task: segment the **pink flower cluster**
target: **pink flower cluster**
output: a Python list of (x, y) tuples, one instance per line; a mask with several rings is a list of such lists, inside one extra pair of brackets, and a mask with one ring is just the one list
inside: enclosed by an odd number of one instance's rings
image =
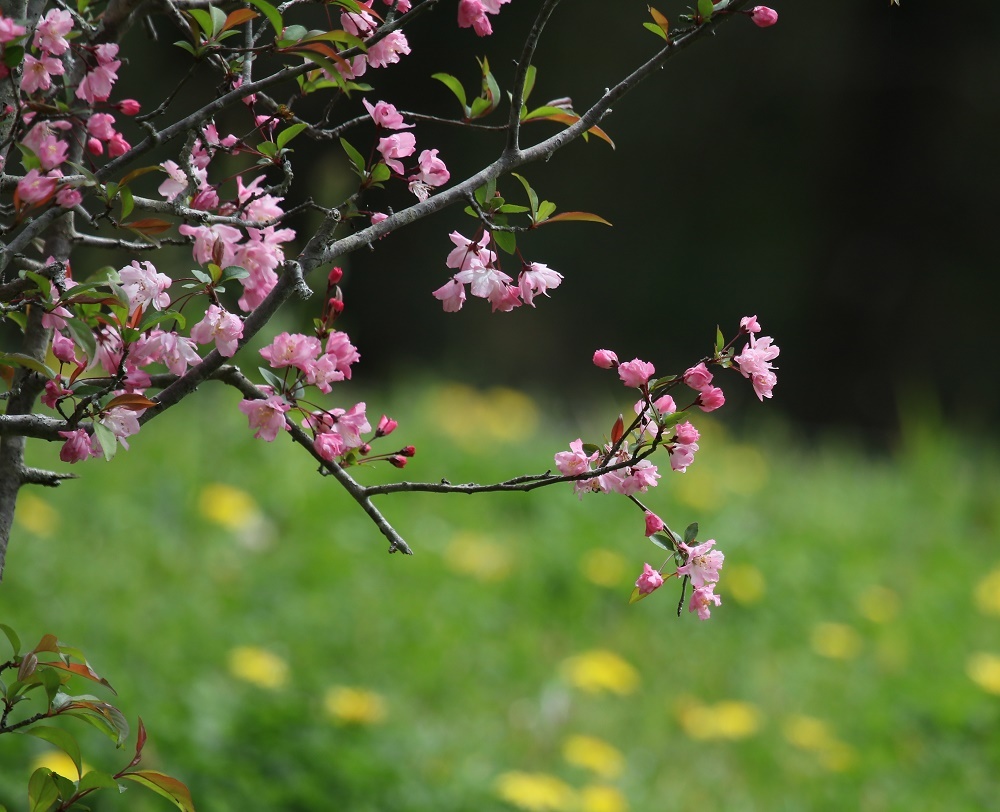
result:
[[(417, 171), (408, 177), (408, 188), (421, 202), (431, 194), (431, 189), (446, 184), (450, 178), (450, 174), (444, 162), (439, 158), (437, 149), (428, 150), (424, 149), (418, 157)], [(377, 148), (386, 166), (399, 176), (405, 175), (405, 168), (399, 159), (410, 157), (416, 150), (416, 140), (414, 134), (403, 132), (394, 132), (388, 136), (380, 138)], [(413, 128), (412, 124), (406, 124), (402, 116), (393, 105), (381, 100), (373, 106), (364, 98), (363, 103), (370, 116), (379, 128), (396, 131)]]
[(456, 312), (461, 309), (466, 299), (466, 284), (472, 296), (489, 300), (493, 311), (508, 312), (523, 304), (534, 306), (535, 295), (548, 295), (548, 291), (558, 287), (563, 279), (562, 275), (541, 263), (523, 263), (516, 286), (513, 279), (499, 268), (496, 253), (488, 248), (491, 236), (485, 231), (476, 242), (469, 240), (456, 231), (448, 235), (455, 246), (446, 259), (446, 266), (459, 271), (445, 284), (431, 294), (441, 301), (445, 312)]
[(779, 354), (780, 350), (769, 335), (758, 338), (755, 334), (761, 331), (755, 315), (741, 320), (741, 330), (749, 334), (749, 343), (733, 361), (739, 368), (744, 377), (751, 380), (754, 390), (760, 400), (772, 397), (772, 391), (777, 381), (774, 371), (775, 367), (771, 363)]
[[(349, 68), (338, 63), (337, 68), (344, 79), (351, 80), (362, 76), (368, 67), (377, 68), (400, 62), (400, 55), (408, 55), (411, 51), (404, 33), (400, 30), (391, 32), (369, 47), (366, 53), (349, 60)], [(372, 8), (372, 0), (363, 0), (358, 3), (359, 11), (355, 12), (345, 11), (341, 13), (341, 26), (347, 32), (364, 40), (374, 35), (378, 29), (379, 22)], [(404, 13), (409, 11), (411, 6), (410, 0), (397, 0), (396, 5), (397, 11)]]
[(691, 547), (681, 541), (678, 546), (685, 556), (685, 563), (677, 569), (677, 575), (689, 577), (694, 588), (689, 604), (689, 611), (697, 612), (699, 619), (706, 620), (711, 616), (710, 608), (721, 604), (721, 597), (714, 594), (714, 590), (719, 578), (719, 570), (724, 564), (724, 553), (713, 549), (716, 540), (709, 540), (701, 544)]
[(492, 32), (492, 27), (487, 14), (498, 15), (502, 6), (511, 0), (460, 0), (458, 8), (458, 24), (460, 28), (473, 28), (476, 34), (481, 37), (489, 36)]
[[(614, 492), (628, 496), (647, 491), (651, 487), (655, 487), (660, 476), (656, 466), (645, 459), (602, 473), (592, 478), (580, 479), (573, 484), (579, 498), (585, 493), (598, 491), (603, 493)], [(579, 476), (593, 470), (592, 464), (602, 456), (598, 449), (589, 454), (583, 449), (582, 438), (570, 443), (570, 450), (557, 453), (554, 458), (557, 469), (565, 476)], [(627, 443), (623, 442), (616, 451), (611, 444), (605, 445), (605, 453), (611, 455), (605, 466), (628, 462), (631, 457)]]
[(260, 353), (274, 370), (289, 367), (297, 369), (301, 372), (304, 383), (316, 386), (322, 393), (328, 393), (332, 390), (331, 384), (351, 377), (351, 365), (361, 358), (356, 349), (350, 342), (346, 333), (335, 331), (328, 336), (325, 349), (319, 339), (313, 336), (283, 332), (276, 337), (270, 345), (261, 349)]

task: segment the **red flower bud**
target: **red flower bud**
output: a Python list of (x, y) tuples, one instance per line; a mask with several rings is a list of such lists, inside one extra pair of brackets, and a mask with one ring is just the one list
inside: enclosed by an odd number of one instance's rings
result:
[(332, 287), (340, 282), (343, 276), (343, 270), (339, 267), (335, 266), (330, 270), (328, 277), (328, 286)]
[(388, 457), (388, 460), (395, 468), (404, 468), (407, 462), (407, 458), (398, 454)]
[(133, 99), (127, 99), (118, 103), (117, 108), (121, 113), (127, 116), (134, 116), (140, 111), (141, 107), (140, 103)]

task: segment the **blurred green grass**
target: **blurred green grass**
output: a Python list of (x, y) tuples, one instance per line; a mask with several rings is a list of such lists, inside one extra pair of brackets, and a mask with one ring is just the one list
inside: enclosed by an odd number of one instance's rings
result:
[[(0, 597), (0, 617), (30, 643), (48, 631), (86, 651), (94, 668), (110, 679), (131, 722), (141, 713), (150, 735), (146, 764), (185, 780), (200, 810), (323, 810), (431, 812), (526, 809), (607, 812), (656, 809), (797, 810), (996, 809), (1000, 753), (1000, 499), (1000, 464), (991, 443), (913, 422), (894, 453), (872, 452), (846, 439), (805, 443), (776, 426), (738, 435), (704, 419), (702, 451), (687, 475), (665, 474), (648, 501), (674, 527), (693, 521), (727, 553), (719, 589), (724, 601), (708, 623), (676, 615), (676, 583), (631, 607), (626, 599), (643, 562), (661, 563), (635, 508), (617, 496), (576, 499), (568, 488), (473, 497), (400, 494), (379, 503), (417, 553), (412, 557), (386, 556), (387, 545), (360, 510), (283, 437), (271, 445), (252, 440), (232, 396), (208, 390), (147, 427), (115, 461), (75, 466), (84, 479), (22, 498)], [(356, 472), (365, 482), (403, 478), (492, 481), (543, 469), (575, 436), (598, 437), (609, 415), (563, 415), (510, 389), (482, 392), (435, 382), (405, 382), (394, 397), (365, 393), (374, 417), (383, 409), (401, 422), (393, 441), (416, 444), (419, 453), (403, 473), (387, 467)], [(22, 810), (30, 767), (49, 745), (11, 735), (0, 738), (0, 805)], [(76, 725), (89, 765), (115, 771), (132, 756)], [(168, 802), (132, 789), (126, 798), (96, 798), (94, 809), (166, 809)], [(39, 448), (32, 463), (60, 467), (52, 448)]]

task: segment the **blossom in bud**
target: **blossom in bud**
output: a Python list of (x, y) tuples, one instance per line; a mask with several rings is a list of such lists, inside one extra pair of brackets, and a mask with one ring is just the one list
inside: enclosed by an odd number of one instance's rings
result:
[(689, 444), (697, 442), (700, 438), (700, 434), (696, 427), (688, 421), (676, 425), (676, 442), (683, 444)]
[(631, 361), (619, 365), (618, 370), (621, 379), (628, 387), (640, 387), (645, 385), (655, 372), (655, 366), (652, 364), (636, 358)]
[(664, 583), (664, 579), (659, 571), (653, 568), (648, 563), (644, 563), (643, 571), (635, 583), (640, 595), (648, 595), (660, 587)]
[(697, 612), (699, 619), (706, 620), (711, 617), (711, 606), (717, 606), (721, 604), (721, 597), (714, 594), (715, 583), (710, 583), (702, 587), (696, 588), (693, 592), (689, 602), (689, 612)]
[(328, 287), (332, 287), (338, 284), (341, 280), (343, 276), (343, 270), (339, 266), (335, 266), (330, 271), (328, 275)]
[(248, 417), (250, 429), (255, 429), (254, 437), (270, 442), (275, 439), (279, 431), (286, 428), (285, 413), (292, 407), (279, 395), (273, 395), (265, 399), (244, 400), (239, 405), (239, 409)]
[(369, 443), (365, 443), (357, 448), (358, 453), (362, 455), (366, 455), (370, 453), (372, 448)]
[(87, 144), (87, 148), (90, 153), (96, 156), (102, 155), (104, 150), (102, 142), (98, 139), (93, 137), (88, 139)]
[(334, 315), (339, 315), (344, 309), (344, 301), (338, 298), (334, 297), (328, 300), (327, 305), (328, 312)]
[(139, 102), (133, 99), (127, 99), (117, 103), (117, 109), (123, 114), (127, 116), (134, 116), (140, 112), (141, 106)]
[(400, 469), (404, 467), (408, 461), (406, 457), (398, 454), (396, 454), (387, 458), (389, 463), (395, 467)]
[(618, 366), (618, 359), (616, 354), (612, 351), (604, 349), (599, 349), (594, 354), (593, 359), (593, 363), (597, 366), (604, 369), (610, 369)]
[(399, 426), (397, 421), (388, 417), (387, 415), (383, 414), (378, 422), (375, 435), (377, 437), (381, 437), (389, 435)]
[(401, 448), (398, 453), (406, 457), (412, 457), (415, 455), (416, 451), (415, 447), (411, 445)]
[(697, 588), (719, 580), (719, 570), (724, 564), (724, 554), (720, 551), (711, 549), (716, 543), (713, 538), (703, 543), (692, 547), (681, 541), (678, 545), (679, 549), (685, 554), (686, 558), (685, 564), (677, 569), (678, 575), (685, 575), (689, 577), (693, 586)]
[(708, 386), (701, 392), (697, 401), (699, 407), (705, 412), (711, 412), (721, 407), (725, 402), (724, 392), (719, 387)]
[(683, 376), (683, 380), (686, 385), (695, 390), (701, 391), (709, 387), (713, 379), (713, 375), (707, 368), (703, 361), (697, 365), (686, 370)]
[(776, 11), (768, 7), (762, 6), (757, 6), (752, 9), (750, 13), (752, 21), (759, 27), (768, 27), (775, 24), (778, 19), (778, 15)]
[(66, 440), (59, 452), (59, 457), (63, 462), (74, 463), (96, 456), (97, 452), (93, 449), (90, 436), (81, 428), (71, 432), (60, 431), (59, 434)]
[(762, 329), (757, 319), (757, 315), (754, 315), (741, 318), (740, 325), (741, 332), (746, 333), (759, 333)]
[(665, 525), (661, 518), (649, 511), (645, 511), (645, 535), (648, 537), (663, 530)]
[(80, 364), (75, 354), (75, 346), (72, 339), (58, 332), (53, 334), (52, 347), (53, 354), (61, 363)]
[(121, 134), (116, 132), (112, 138), (108, 142), (108, 153), (109, 157), (114, 158), (120, 157), (130, 150), (131, 146), (124, 138)]

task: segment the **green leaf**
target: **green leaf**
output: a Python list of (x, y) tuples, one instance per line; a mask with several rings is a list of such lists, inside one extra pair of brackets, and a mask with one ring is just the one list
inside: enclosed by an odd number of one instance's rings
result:
[(178, 311), (170, 310), (161, 312), (153, 310), (146, 312), (138, 328), (138, 332), (142, 333), (156, 325), (168, 321), (176, 321), (178, 329), (183, 330), (186, 325), (186, 317)]
[(114, 457), (117, 447), (117, 438), (110, 428), (99, 422), (93, 422), (94, 433), (100, 443), (103, 454), (106, 461), (110, 461)]
[(653, 544), (671, 553), (676, 551), (676, 547), (672, 539), (663, 534), (656, 533), (649, 537), (649, 539)]
[(492, 231), (492, 236), (498, 247), (507, 253), (513, 255), (516, 250), (516, 237), (513, 232), (505, 231)]
[(528, 207), (514, 204), (503, 204), (498, 209), (499, 212), (506, 214), (518, 214), (531, 211)]
[(350, 159), (357, 169), (360, 174), (364, 174), (366, 169), (366, 162), (363, 156), (344, 138), (340, 138), (340, 143)]
[(119, 786), (112, 776), (106, 773), (95, 770), (89, 770), (81, 779), (78, 786), (79, 791), (102, 789), (119, 789)]
[(537, 216), (534, 218), (536, 223), (540, 223), (550, 218), (557, 208), (555, 203), (545, 200), (540, 203), (538, 207)]
[(725, 339), (723, 334), (721, 330), (721, 327), (717, 326), (716, 341), (716, 355), (721, 354), (725, 346)]
[(194, 812), (195, 808), (188, 788), (180, 781), (157, 771), (147, 770), (142, 770), (121, 775), (120, 779), (131, 781), (145, 787), (170, 800), (180, 809), (186, 812)]
[[(537, 195), (526, 179), (521, 175), (517, 173), (511, 173), (513, 177), (517, 179), (522, 185), (527, 193), (532, 214), (532, 220), (536, 219), (536, 214), (538, 210), (538, 203), (539, 203)], [(553, 204), (553, 210), (555, 208)]]
[(556, 222), (580, 221), (600, 223), (609, 226), (613, 225), (610, 222), (595, 214), (587, 212), (572, 211), (574, 212), (565, 212), (549, 217), (544, 221), (546, 224)]
[(134, 199), (133, 194), (130, 188), (123, 185), (120, 191), (121, 205), (121, 215), (120, 220), (125, 221), (134, 209)]
[(3, 59), (5, 66), (11, 69), (15, 68), (23, 62), (24, 50), (23, 46), (12, 45), (8, 44), (4, 50)]
[(276, 375), (271, 370), (262, 367), (258, 367), (258, 370), (267, 384), (277, 392), (283, 391), (285, 387), (283, 380)]
[(488, 99), (481, 97), (474, 99), (468, 112), (468, 118), (473, 119), (477, 119), (489, 114), (496, 107)]
[(276, 143), (279, 150), (284, 148), (286, 144), (308, 127), (305, 123), (296, 123), (281, 131), (277, 136)]
[(696, 539), (699, 531), (699, 526), (697, 522), (695, 522), (688, 525), (684, 533), (684, 543), (690, 546)]
[(52, 778), (51, 770), (41, 766), (33, 772), (29, 779), (28, 790), (29, 812), (46, 812), (52, 804), (58, 800), (59, 796), (58, 788)]
[(630, 596), (629, 603), (630, 605), (646, 598), (650, 596), (653, 592), (648, 592), (644, 594), (641, 594), (638, 587), (634, 587), (634, 588)]
[(203, 9), (193, 8), (188, 8), (187, 13), (195, 22), (199, 30), (205, 34), (206, 38), (210, 36), (212, 31), (212, 18), (210, 14)]
[(246, 0), (252, 5), (262, 12), (268, 20), (274, 30), (276, 36), (280, 35), (284, 26), (282, 18), (280, 14), (276, 8), (264, 0)]
[(27, 172), (33, 169), (41, 169), (41, 162), (35, 152), (21, 142), (17, 144), (22, 156), (21, 161), (22, 165)]
[(209, 10), (211, 18), (211, 31), (212, 37), (216, 37), (223, 31), (226, 24), (227, 16), (225, 12), (218, 8), (210, 5)]
[(436, 79), (446, 85), (458, 99), (463, 109), (463, 114), (467, 114), (468, 108), (464, 88), (459, 80), (455, 77), (446, 73), (434, 73), (431, 78)]
[(702, 20), (706, 22), (712, 18), (714, 10), (714, 6), (712, 0), (698, 0), (697, 5), (698, 13)]
[(661, 27), (654, 23), (650, 22), (643, 23), (643, 27), (665, 40), (668, 40), (667, 34), (663, 31)]
[(0, 624), (0, 631), (2, 631), (10, 642), (15, 657), (19, 655), (21, 643), (19, 637), (11, 627), (5, 624)]
[(526, 71), (525, 78), (524, 87), (522, 95), (522, 101), (526, 102), (534, 87), (537, 71), (535, 65), (529, 65)]
[[(668, 39), (669, 29), (669, 22), (666, 16), (653, 7), (647, 6), (648, 10), (653, 18), (655, 26), (660, 30), (654, 32), (660, 34), (665, 40)], [(645, 23), (645, 27), (652, 29), (649, 23)]]
[(292, 45), (299, 42), (303, 39), (308, 36), (309, 32), (306, 28), (300, 25), (291, 25), (284, 29), (282, 33), (282, 37), (279, 44), (283, 47), (286, 45)]
[(370, 174), (370, 178), (373, 183), (380, 183), (388, 180), (391, 176), (391, 172), (389, 168), (385, 163), (381, 161), (373, 167)]
[(72, 735), (63, 729), (49, 726), (36, 726), (24, 730), (25, 734), (44, 740), (55, 746), (67, 754), (74, 763), (77, 770), (77, 777), (81, 776), (82, 770), (81, 750), (78, 743)]
[(248, 278), (250, 275), (249, 271), (240, 266), (235, 265), (231, 265), (224, 268), (217, 284), (222, 284), (233, 279), (237, 279)]
[(44, 376), (50, 380), (54, 380), (57, 377), (55, 372), (44, 363), (21, 353), (4, 353), (0, 352), (0, 364), (11, 366), (16, 366), (30, 369)]
[(278, 149), (275, 143), (268, 141), (264, 141), (257, 145), (257, 151), (263, 155), (267, 156), (269, 158), (275, 158)]

